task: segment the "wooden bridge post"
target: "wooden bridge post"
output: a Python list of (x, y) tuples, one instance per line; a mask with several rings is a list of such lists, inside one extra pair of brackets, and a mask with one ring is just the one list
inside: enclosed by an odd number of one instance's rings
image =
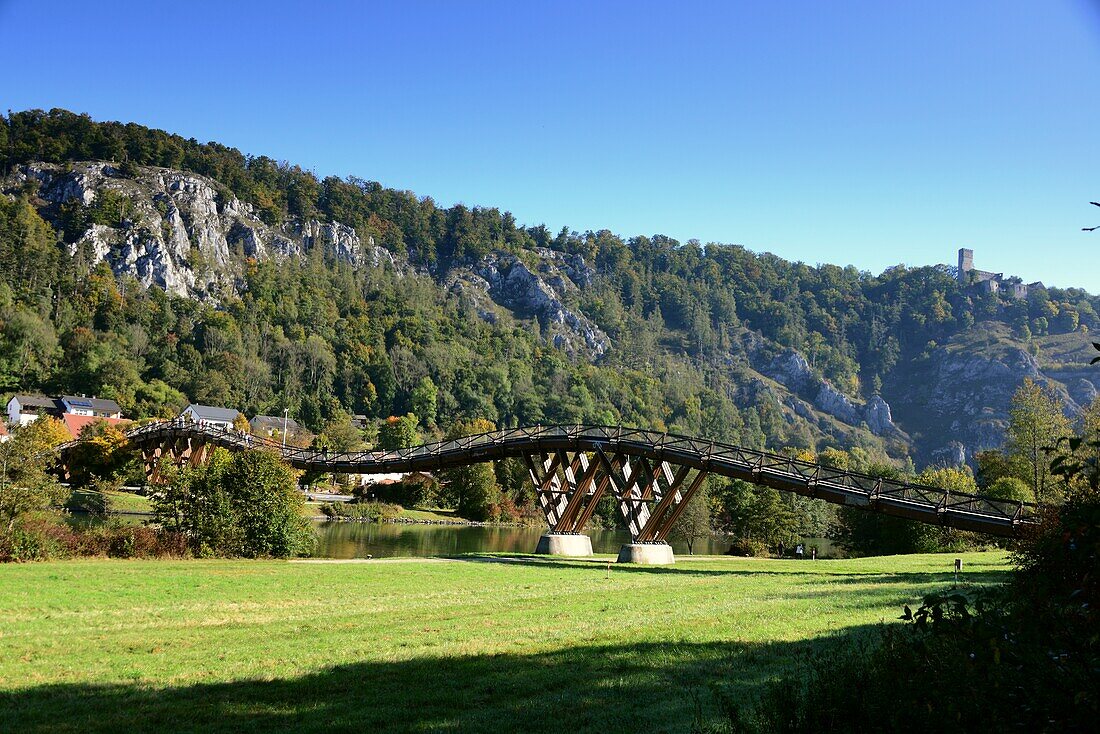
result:
[[(599, 465), (580, 450), (575, 452), (571, 460), (565, 450), (558, 450), (550, 457), (540, 454), (537, 461), (529, 455), (525, 455), (524, 459), (548, 524), (548, 532), (539, 539), (535, 552), (542, 554), (573, 556), (588, 556), (592, 554), (591, 539), (581, 531), (591, 512), (594, 492), (591, 488)], [(585, 504), (586, 497), (590, 502)]]

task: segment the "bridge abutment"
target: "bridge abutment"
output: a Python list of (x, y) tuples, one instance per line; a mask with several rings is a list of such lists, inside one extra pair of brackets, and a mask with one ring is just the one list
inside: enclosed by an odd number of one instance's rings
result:
[(589, 556), (593, 554), (591, 540), (588, 535), (576, 534), (547, 533), (540, 537), (535, 552), (541, 554), (576, 557)]
[(623, 545), (619, 552), (617, 562), (650, 565), (670, 565), (674, 563), (674, 556), (671, 546), (663, 543), (635, 543)]

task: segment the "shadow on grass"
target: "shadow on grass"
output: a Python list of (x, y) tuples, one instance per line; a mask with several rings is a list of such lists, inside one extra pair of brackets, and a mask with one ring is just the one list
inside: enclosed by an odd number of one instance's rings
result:
[(289, 679), (251, 680), (161, 688), (138, 685), (49, 685), (0, 694), (0, 731), (39, 732), (138, 732), (151, 731), (218, 732), (330, 731), (391, 732), (419, 731), (498, 732), (689, 732), (699, 709), (706, 719), (716, 714), (712, 685), (719, 685), (737, 701), (753, 697), (769, 679), (792, 674), (809, 654), (830, 654), (868, 631), (866, 627), (849, 629), (842, 635), (790, 643), (682, 643), (578, 647), (540, 654), (421, 658), (345, 665)]

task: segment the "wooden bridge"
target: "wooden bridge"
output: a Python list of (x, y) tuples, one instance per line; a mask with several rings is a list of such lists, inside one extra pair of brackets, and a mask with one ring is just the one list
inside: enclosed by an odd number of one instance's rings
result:
[[(604, 495), (615, 499), (635, 544), (664, 544), (675, 522), (708, 475), (712, 473), (839, 504), (927, 523), (1009, 537), (1035, 521), (1035, 505), (949, 491), (934, 487), (881, 478), (737, 446), (664, 433), (629, 428), (597, 426), (547, 426), (506, 429), (399, 450), (341, 453), (293, 447), (239, 432), (177, 419), (140, 426), (126, 433), (130, 443), (141, 452), (154, 482), (161, 461), (201, 463), (212, 446), (236, 450), (259, 448), (277, 451), (288, 464), (303, 470), (355, 474), (434, 471), (507, 458), (518, 458), (525, 463), (552, 536), (580, 535)], [(62, 464), (66, 459), (68, 445), (62, 447)]]

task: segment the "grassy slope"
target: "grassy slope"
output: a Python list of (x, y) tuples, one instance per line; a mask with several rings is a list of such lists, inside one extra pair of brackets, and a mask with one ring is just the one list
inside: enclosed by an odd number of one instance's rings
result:
[[(901, 604), (949, 584), (952, 557), (940, 555), (809, 562), (740, 559), (684, 560), (672, 569), (613, 567), (591, 562), (388, 561), (356, 564), (213, 561), (79, 561), (0, 567), (0, 731), (184, 730), (189, 731), (351, 730), (362, 731), (688, 731), (694, 711), (693, 693), (709, 708), (708, 682), (718, 680), (738, 695), (790, 670), (803, 655), (838, 643), (823, 636), (838, 630), (857, 634), (861, 627), (896, 618)], [(1006, 570), (1003, 554), (968, 554), (967, 577), (978, 584), (996, 581)]]
[(152, 513), (152, 506), (148, 497), (125, 491), (112, 491), (102, 492), (86, 489), (73, 490), (65, 506), (77, 510), (81, 508), (102, 503), (102, 499), (97, 502), (96, 498), (105, 498), (110, 512)]

